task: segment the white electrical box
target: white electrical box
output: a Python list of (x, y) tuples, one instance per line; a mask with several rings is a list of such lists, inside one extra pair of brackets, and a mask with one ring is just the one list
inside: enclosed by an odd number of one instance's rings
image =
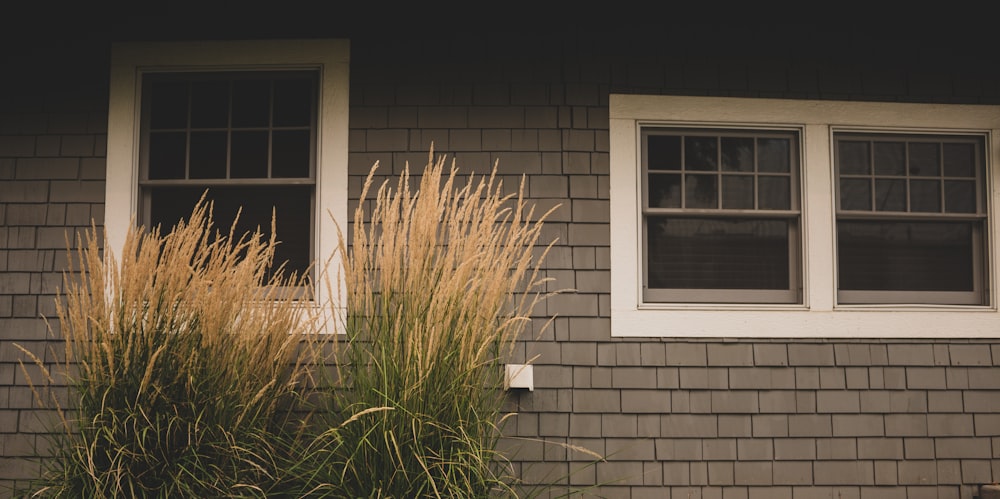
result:
[(529, 364), (506, 364), (506, 384), (508, 389), (527, 389), (532, 392), (534, 388), (533, 375), (533, 366)]

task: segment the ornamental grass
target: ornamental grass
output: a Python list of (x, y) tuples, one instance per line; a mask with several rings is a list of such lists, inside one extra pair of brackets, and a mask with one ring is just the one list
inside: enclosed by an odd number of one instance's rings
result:
[[(506, 456), (496, 450), (505, 416), (503, 367), (531, 320), (532, 309), (549, 295), (541, 266), (551, 245), (536, 249), (546, 213), (536, 214), (524, 199), (524, 178), (515, 193), (505, 193), (495, 163), (489, 176), (459, 176), (454, 160), (447, 169), (444, 157), (434, 158), (433, 149), (414, 189), (408, 165), (395, 182), (386, 179), (377, 189), (369, 213), (361, 202), (354, 214), (349, 258), (344, 259), (343, 273), (346, 290), (346, 316), (335, 387), (328, 393), (337, 413), (350, 418), (347, 423), (336, 422), (314, 442), (316, 454), (328, 451), (325, 481), (332, 497), (484, 497), (515, 496), (516, 481)], [(366, 179), (360, 199), (366, 201), (376, 179), (377, 162)], [(346, 254), (346, 240), (341, 237), (341, 250)]]
[(68, 407), (61, 407), (56, 398), (40, 400), (47, 390), (36, 390), (40, 404), (57, 407), (60, 419), (52, 444), (53, 457), (44, 460), (44, 476), (25, 495), (41, 497), (262, 497), (296, 489), (284, 480), (298, 426), (295, 406), (311, 375), (314, 328), (293, 291), (304, 289), (307, 279), (272, 267), (276, 239), (264, 239), (260, 233), (241, 235), (216, 231), (211, 222), (211, 205), (201, 201), (189, 218), (167, 233), (130, 229), (120, 256), (101, 249), (95, 229), (86, 234), (73, 250), (56, 310), (66, 355), (62, 374), (47, 370), (39, 358), (34, 358), (50, 385), (61, 385), (63, 374), (70, 393)]

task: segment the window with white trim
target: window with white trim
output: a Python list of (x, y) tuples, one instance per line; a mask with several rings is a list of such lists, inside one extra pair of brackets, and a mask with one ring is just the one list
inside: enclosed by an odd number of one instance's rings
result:
[[(273, 212), (279, 242), (275, 262), (301, 274), (314, 261), (321, 265), (336, 254), (336, 223), (346, 227), (347, 203), (348, 43), (343, 40), (263, 40), (249, 41), (179, 42), (135, 42), (115, 44), (112, 50), (105, 229), (111, 250), (119, 251), (130, 223), (168, 228), (189, 213), (204, 192), (214, 203), (215, 225), (228, 228), (240, 209), (238, 231), (259, 229), (269, 234)], [(313, 291), (322, 295), (322, 285)]]
[(990, 173), (1000, 161), (1000, 106), (697, 97), (612, 94), (610, 98), (611, 316), (613, 336), (742, 337), (995, 337), (1000, 335), (1000, 314), (991, 290), (997, 287), (997, 197)]

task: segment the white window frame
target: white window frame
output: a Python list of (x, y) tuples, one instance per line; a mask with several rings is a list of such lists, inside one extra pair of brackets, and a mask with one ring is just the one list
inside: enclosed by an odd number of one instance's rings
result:
[[(985, 134), (988, 214), (986, 250), (989, 274), (983, 276), (989, 290), (997, 290), (997, 249), (1000, 197), (993, 179), (1000, 169), (1000, 106), (869, 102), (612, 94), (609, 99), (610, 169), (611, 332), (616, 337), (881, 338), (1000, 337), (1000, 317), (994, 291), (986, 305), (851, 305), (837, 304), (836, 261), (835, 177), (832, 146), (834, 130), (871, 131), (875, 132)], [(685, 126), (790, 127), (802, 129), (802, 161), (800, 175), (803, 303), (786, 304), (655, 303), (642, 301), (642, 240), (640, 132), (643, 125)]]
[[(121, 252), (127, 232), (136, 219), (139, 200), (139, 153), (142, 74), (153, 72), (225, 71), (303, 69), (318, 71), (319, 84), (316, 132), (316, 184), (314, 222), (313, 252), (320, 267), (328, 261), (333, 275), (340, 275), (341, 256), (337, 250), (338, 240), (337, 227), (347, 227), (349, 41), (337, 39), (315, 39), (311, 40), (266, 40), (179, 42), (121, 42), (112, 45), (108, 121), (107, 171), (105, 205), (105, 235), (108, 247), (117, 254)], [(330, 298), (323, 283), (317, 282), (313, 291), (313, 303), (324, 304)], [(344, 296), (342, 279), (338, 279), (333, 292)]]

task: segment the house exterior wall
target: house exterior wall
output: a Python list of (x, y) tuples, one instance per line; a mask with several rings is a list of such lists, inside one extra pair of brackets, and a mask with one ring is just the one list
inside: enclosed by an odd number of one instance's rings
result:
[[(552, 327), (523, 342), (515, 360), (533, 359), (535, 390), (511, 393), (510, 407), (519, 413), (509, 426), (507, 442), (524, 480), (541, 483), (560, 477), (561, 489), (619, 498), (973, 498), (979, 485), (1000, 481), (1000, 340), (964, 339), (961, 331), (942, 331), (940, 339), (771, 339), (685, 338), (682, 331), (663, 338), (611, 337), (609, 94), (625, 93), (979, 104), (1000, 104), (1000, 73), (950, 53), (925, 52), (892, 58), (899, 46), (862, 38), (825, 46), (819, 34), (800, 33), (806, 46), (788, 47), (769, 35), (733, 49), (722, 44), (685, 43), (685, 33), (675, 33), (666, 40), (578, 30), (552, 33), (448, 33), (398, 39), (368, 34), (351, 35), (349, 170), (349, 206), (355, 207), (363, 179), (377, 160), (386, 176), (425, 164), (429, 148), (454, 158), (463, 172), (486, 172), (496, 160), (508, 189), (524, 178), (528, 197), (542, 208), (559, 205), (546, 224), (546, 240), (558, 238), (544, 266), (554, 289), (572, 288), (536, 309), (539, 324), (554, 316)], [(38, 473), (38, 464), (22, 458), (45, 452), (42, 419), (52, 415), (37, 407), (19, 362), (25, 358), (15, 343), (47, 361), (55, 361), (44, 317), (51, 317), (65, 259), (65, 233), (103, 222), (107, 117), (107, 43), (81, 44), (67, 54), (65, 46), (42, 47), (15, 60), (26, 70), (20, 83), (9, 83), (0, 102), (0, 479), (9, 484)], [(584, 447), (607, 457), (600, 463), (566, 445)], [(54, 68), (76, 68), (73, 79)]]

